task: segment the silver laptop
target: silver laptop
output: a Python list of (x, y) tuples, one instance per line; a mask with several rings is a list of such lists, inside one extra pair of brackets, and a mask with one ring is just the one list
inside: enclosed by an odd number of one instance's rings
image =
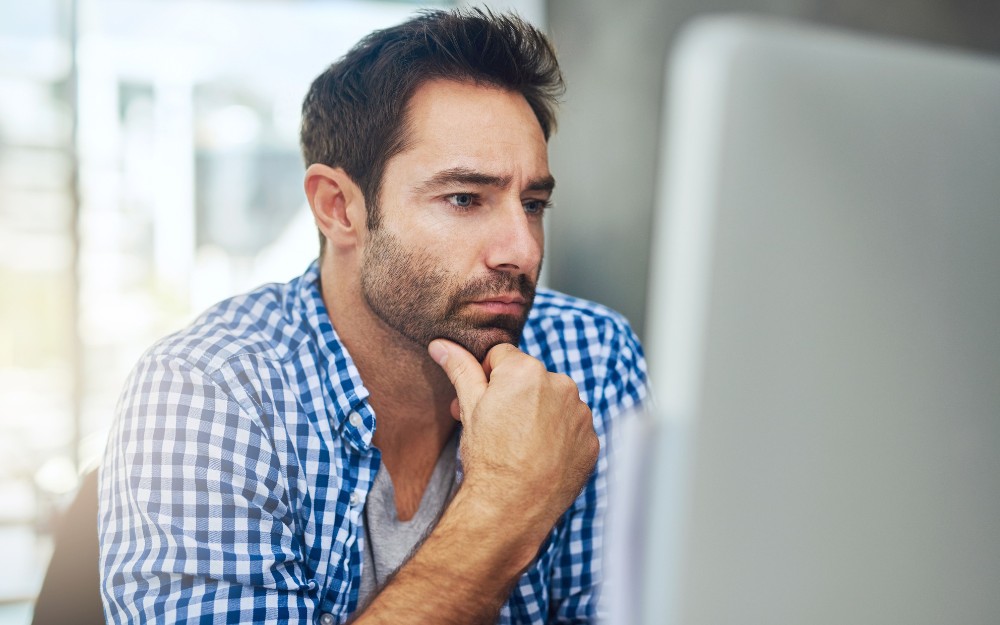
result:
[(623, 465), (608, 554), (611, 624), (1000, 624), (1000, 59), (784, 23), (731, 17), (702, 20), (688, 27), (672, 57), (660, 200), (655, 230), (647, 346), (656, 405), (653, 417), (635, 426), (620, 451)]

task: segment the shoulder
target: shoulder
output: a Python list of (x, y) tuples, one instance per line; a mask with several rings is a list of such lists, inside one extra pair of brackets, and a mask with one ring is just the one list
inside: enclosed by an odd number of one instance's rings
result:
[(603, 305), (547, 289), (539, 289), (522, 338), (522, 348), (545, 363), (550, 370), (566, 373), (577, 382), (592, 408), (596, 409), (615, 399), (631, 404), (645, 396), (646, 371), (644, 356), (639, 340), (629, 323), (622, 315)]
[(537, 325), (541, 329), (559, 326), (565, 323), (601, 326), (613, 331), (631, 333), (632, 331), (627, 320), (619, 313), (601, 304), (569, 295), (550, 289), (540, 288), (537, 292), (527, 326)]
[(306, 337), (305, 325), (297, 318), (299, 313), (292, 300), (296, 281), (286, 284), (268, 284), (248, 293), (223, 300), (206, 310), (187, 327), (158, 341), (143, 356), (143, 361), (179, 361), (210, 375), (224, 368), (233, 361), (245, 357), (270, 361), (281, 361), (289, 357)]
[[(133, 368), (119, 398), (114, 426), (118, 439), (169, 442), (183, 462), (208, 454), (215, 454), (219, 446), (253, 447), (255, 453), (239, 456), (240, 460), (269, 467), (274, 460), (262, 451), (271, 448), (266, 439), (273, 428), (275, 405), (286, 406), (295, 393), (294, 378), (287, 370), (288, 364), (297, 362), (298, 348), (308, 336), (308, 324), (295, 319), (302, 315), (301, 307), (288, 301), (295, 293), (294, 280), (287, 284), (268, 284), (248, 293), (224, 300), (210, 307), (187, 327), (160, 340), (145, 352)], [(130, 462), (139, 462), (132, 454)]]
[(255, 415), (261, 412), (264, 404), (286, 398), (295, 392), (293, 370), (298, 371), (304, 344), (313, 345), (315, 341), (299, 297), (297, 279), (285, 284), (268, 284), (248, 293), (221, 301), (204, 312), (187, 327), (158, 341), (143, 354), (133, 368), (122, 392), (118, 412), (123, 418), (155, 412), (171, 415), (177, 405), (206, 406), (206, 412), (199, 418), (206, 418), (209, 413), (222, 420), (224, 413)]
[(539, 289), (530, 315), (524, 330), (525, 343), (529, 350), (538, 350), (542, 352), (572, 352), (599, 353), (616, 344), (638, 351), (636, 356), (641, 357), (641, 346), (628, 321), (619, 313), (603, 305), (548, 289)]

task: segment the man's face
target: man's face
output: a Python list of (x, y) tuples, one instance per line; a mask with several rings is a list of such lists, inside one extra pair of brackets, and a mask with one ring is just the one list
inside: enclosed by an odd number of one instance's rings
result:
[(523, 96), (493, 88), (436, 79), (417, 89), (408, 107), (409, 148), (387, 162), (380, 195), (381, 226), (366, 239), (361, 271), (361, 289), (368, 305), (376, 317), (422, 347), (438, 336), (455, 340), (481, 360), (492, 346), (504, 342), (516, 344), (530, 309), (541, 264), (544, 240), (542, 217), (554, 184), (548, 169), (546, 143), (537, 120)]

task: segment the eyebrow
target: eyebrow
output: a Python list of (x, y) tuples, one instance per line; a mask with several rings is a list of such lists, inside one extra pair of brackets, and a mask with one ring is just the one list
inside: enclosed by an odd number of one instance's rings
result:
[[(456, 184), (463, 185), (489, 186), (502, 189), (508, 187), (513, 180), (512, 176), (501, 176), (489, 174), (465, 167), (456, 167), (440, 171), (417, 187), (418, 193), (425, 193)], [(530, 191), (552, 191), (555, 186), (554, 176), (548, 175), (537, 179), (530, 180), (525, 190)]]

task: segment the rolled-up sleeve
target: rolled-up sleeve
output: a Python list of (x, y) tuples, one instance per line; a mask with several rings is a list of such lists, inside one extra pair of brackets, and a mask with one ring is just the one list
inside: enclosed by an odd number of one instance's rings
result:
[(309, 622), (316, 608), (316, 583), (306, 575), (284, 475), (254, 402), (234, 392), (221, 377), (208, 374), (178, 357), (146, 357), (136, 367), (120, 400), (101, 474), (100, 529), (102, 591), (108, 623), (183, 622), (215, 623), (276, 621)]

